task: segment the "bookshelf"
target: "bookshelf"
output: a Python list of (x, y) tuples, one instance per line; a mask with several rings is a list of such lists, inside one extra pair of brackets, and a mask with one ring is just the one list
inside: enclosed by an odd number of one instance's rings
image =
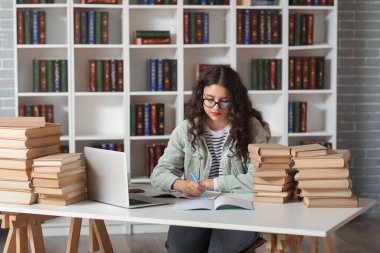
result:
[[(69, 145), (70, 152), (83, 152), (83, 146), (101, 142), (108, 143), (124, 144), (124, 150), (131, 157), (128, 161), (131, 182), (149, 182), (148, 177), (144, 176), (145, 168), (145, 144), (167, 141), (171, 132), (184, 117), (184, 103), (190, 98), (192, 86), (195, 82), (195, 65), (199, 63), (206, 64), (229, 64), (238, 71), (248, 89), (255, 107), (262, 112), (265, 120), (269, 122), (272, 133), (271, 142), (287, 145), (298, 145), (301, 140), (322, 140), (331, 142), (336, 149), (337, 59), (337, 0), (333, 6), (291, 6), (287, 0), (277, 0), (274, 6), (237, 6), (236, 1), (231, 0), (229, 5), (189, 5), (187, 0), (179, 0), (177, 5), (139, 5), (137, 0), (123, 0), (121, 4), (85, 4), (78, 0), (55, 0), (55, 4), (15, 4), (14, 13), (16, 18), (18, 10), (41, 10), (46, 12), (46, 44), (17, 44), (17, 32), (14, 38), (15, 55), (16, 109), (19, 103), (47, 103), (54, 104), (55, 121), (62, 124), (62, 143)], [(236, 44), (237, 27), (237, 12), (242, 9), (279, 11), (281, 15), (281, 44)], [(289, 68), (288, 57), (325, 56), (325, 88), (318, 90), (292, 90), (288, 89)], [(37, 58), (42, 59), (68, 59), (68, 92), (33, 92), (32, 77), (32, 60)], [(89, 10), (109, 12), (109, 44), (74, 44), (74, 12)], [(165, 103), (165, 134), (158, 136), (130, 136), (130, 103)], [(123, 75), (124, 87), (123, 91), (113, 92), (89, 92), (88, 59), (123, 59)], [(156, 92), (146, 91), (147, 76), (146, 61), (151, 58), (177, 59), (177, 91), (168, 91)], [(250, 64), (251, 60), (260, 58), (282, 59), (282, 85), (280, 90), (251, 90)], [(184, 11), (209, 11), (210, 44), (184, 44)], [(314, 45), (288, 46), (289, 18), (290, 13), (314, 13)], [(292, 100), (308, 101), (307, 133), (288, 133), (288, 102)], [(134, 40), (135, 30), (170, 30), (172, 43), (163, 45), (135, 45)], [(13, 29), (17, 30), (17, 18)]]

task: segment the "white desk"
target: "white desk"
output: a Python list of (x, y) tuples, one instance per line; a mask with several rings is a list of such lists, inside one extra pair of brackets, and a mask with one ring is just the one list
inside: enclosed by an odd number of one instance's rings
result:
[(101, 203), (91, 201), (87, 201), (68, 206), (54, 206), (37, 204), (29, 206), (8, 204), (0, 204), (0, 211), (5, 212), (55, 216), (93, 219), (100, 220), (109, 220), (130, 222), (186, 226), (214, 228), (250, 231), (255, 231), (264, 233), (307, 236), (318, 237), (326, 237), (332, 232), (336, 230), (373, 206), (377, 201), (369, 199), (359, 199), (359, 208), (306, 208), (302, 203), (298, 202), (283, 204), (256, 203), (253, 211), (243, 210), (231, 210), (209, 211), (204, 210), (186, 211), (173, 211), (173, 205), (167, 205), (135, 209), (126, 209)]

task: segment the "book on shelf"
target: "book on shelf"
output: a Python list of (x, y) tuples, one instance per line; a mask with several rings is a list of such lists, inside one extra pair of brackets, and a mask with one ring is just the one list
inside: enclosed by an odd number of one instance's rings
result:
[(36, 166), (62, 166), (64, 165), (81, 159), (81, 153), (57, 153), (59, 154), (54, 154), (34, 159), (33, 161), (33, 165)]
[(118, 60), (114, 59), (108, 60), (91, 59), (88, 61), (89, 65), (89, 92), (99, 92), (103, 91), (108, 92), (119, 92), (123, 91), (123, 60)]
[(188, 0), (187, 3), (187, 4), (192, 5), (229, 5), (229, 0)]
[(314, 14), (308, 13), (290, 13), (289, 16), (289, 46), (312, 45), (314, 44)]
[(253, 176), (252, 180), (253, 184), (273, 185), (284, 185), (294, 180), (294, 174), (290, 175), (289, 175), (281, 177), (263, 177)]
[(237, 5), (248, 6), (258, 6), (275, 5), (275, 0), (237, 0)]
[(37, 194), (34, 193), (30, 191), (12, 191), (0, 190), (0, 201), (1, 203), (20, 204), (28, 205), (36, 203), (37, 199)]
[(291, 56), (289, 59), (289, 90), (298, 89), (325, 89), (325, 69), (324, 64), (325, 66), (325, 57), (314, 56), (302, 57), (298, 57)]
[(65, 187), (67, 186), (85, 181), (85, 174), (83, 173), (79, 173), (81, 174), (78, 174), (66, 177), (55, 179), (38, 178), (34, 178), (32, 179), (32, 183), (33, 187), (40, 187), (59, 188)]
[(350, 151), (348, 150), (329, 150), (327, 154), (328, 155), (311, 157), (297, 158), (292, 158), (294, 162), (294, 166), (293, 167), (302, 169), (309, 168), (342, 168), (346, 166), (350, 157)]
[(31, 170), (22, 170), (6, 169), (0, 168), (0, 179), (5, 180), (23, 181), (27, 181), (31, 179)]
[(177, 91), (177, 59), (148, 59), (147, 62), (147, 91)]
[(45, 118), (43, 117), (18, 117), (4, 116), (0, 116), (0, 127), (44, 127), (46, 123), (45, 122)]
[(209, 15), (210, 15), (208, 11), (198, 12), (200, 11), (184, 11), (184, 44), (209, 44), (209, 30), (210, 32), (209, 23)]
[(160, 158), (163, 154), (165, 149), (167, 146), (167, 142), (163, 142), (165, 143), (157, 143), (147, 144), (145, 150), (146, 154), (145, 165), (145, 174), (148, 178), (152, 174), (153, 170), (158, 163), (158, 162)]
[(280, 144), (249, 144), (248, 146), (248, 150), (251, 154), (261, 156), (289, 156), (290, 154), (290, 148)]
[(281, 59), (251, 59), (251, 88), (254, 90), (280, 90), (282, 86), (282, 63)]
[(293, 199), (293, 195), (290, 195), (285, 197), (281, 197), (263, 196), (254, 196), (253, 201), (254, 202), (272, 203), (276, 203), (281, 204), (286, 202), (292, 199)]
[(263, 177), (274, 178), (291, 176), (295, 174), (296, 172), (296, 170), (294, 169), (290, 169), (288, 170), (255, 170), (254, 175), (257, 177)]
[(58, 124), (54, 124), (48, 123), (43, 127), (0, 127), (0, 138), (5, 139), (27, 140), (29, 138), (39, 138), (47, 136), (58, 135), (60, 135), (60, 125)]
[(325, 147), (326, 147), (327, 150), (332, 150), (332, 143), (328, 141), (324, 140), (301, 140), (300, 143), (300, 145), (317, 144), (319, 144)]
[(137, 30), (135, 33), (135, 42), (137, 45), (146, 44), (171, 44), (171, 38), (170, 31), (164, 30)]
[(289, 5), (306, 5), (323, 6), (333, 6), (334, 4), (334, 0), (315, 0), (311, 1), (311, 0), (306, 1), (302, 0), (289, 0)]
[(307, 132), (307, 115), (308, 117), (307, 110), (307, 102), (301, 101), (289, 101), (288, 104), (288, 131), (289, 133), (296, 132)]
[(314, 189), (310, 188), (312, 189), (301, 189), (299, 195), (301, 197), (347, 197), (351, 197), (352, 195), (352, 191), (350, 188), (346, 188), (332, 189), (331, 188), (325, 189)]
[(206, 199), (202, 197), (190, 199), (177, 199), (174, 205), (174, 210), (183, 210), (181, 211), (190, 210), (213, 210), (236, 209), (243, 209), (252, 210), (253, 206), (251, 200), (248, 200), (240, 198), (225, 195), (221, 195), (215, 199)]
[(31, 170), (32, 168), (32, 164), (33, 160), (29, 159), (15, 160), (17, 159), (6, 159), (0, 158), (0, 167), (1, 169), (14, 170)]
[(52, 135), (54, 136), (49, 136), (24, 140), (20, 140), (2, 139), (0, 137), (0, 148), (21, 149), (27, 149), (41, 147), (45, 146), (58, 145), (60, 144), (60, 135)]
[(38, 10), (31, 10), (17, 10), (17, 44), (46, 44), (46, 12)]
[(0, 158), (13, 159), (32, 159), (46, 155), (57, 153), (58, 153), (59, 149), (59, 145), (53, 145), (49, 146), (46, 146), (33, 148), (17, 149), (4, 148), (0, 148)]
[(314, 208), (312, 207), (319, 208), (353, 208), (358, 207), (358, 199), (356, 195), (352, 195), (351, 197), (339, 197), (341, 198), (335, 197), (328, 198), (312, 197), (304, 197), (303, 200), (304, 205), (309, 208)]
[(81, 181), (81, 182), (58, 188), (42, 187), (34, 187), (34, 192), (36, 193), (43, 194), (60, 195), (64, 195), (70, 192), (86, 187), (86, 185), (84, 181)]
[(55, 0), (17, 0), (17, 4), (33, 4), (31, 3), (36, 4), (48, 4), (55, 3)]
[(54, 121), (54, 105), (52, 104), (36, 104), (32, 105), (28, 104), (27, 105), (23, 104), (19, 104), (18, 109), (18, 116), (23, 117), (45, 117), (45, 121), (49, 123), (53, 123)]
[(104, 11), (96, 11), (90, 10), (82, 11), (74, 10), (74, 44), (109, 44), (109, 13)]
[(343, 188), (348, 189), (346, 188), (351, 188), (352, 184), (350, 179), (348, 178), (342, 178), (340, 179), (325, 179), (305, 180), (299, 180), (298, 183), (298, 188), (303, 189), (339, 189)]
[(267, 192), (282, 192), (287, 191), (294, 188), (295, 185), (293, 181), (290, 182), (283, 185), (276, 185), (258, 184), (254, 184), (253, 187), (254, 192), (258, 192), (262, 191)]
[(306, 145), (291, 146), (291, 155), (294, 157), (307, 157), (318, 156), (327, 155), (327, 148), (319, 144), (308, 144)]
[(42, 166), (38, 166), (34, 165), (33, 167), (33, 171), (35, 172), (48, 173), (53, 173), (64, 172), (72, 170), (83, 166), (83, 162), (82, 160), (78, 160), (76, 161), (75, 161), (61, 165), (57, 165), (47, 166), (46, 165)]
[(7, 190), (12, 191), (16, 190), (21, 191), (32, 191), (30, 181), (20, 181), (8, 180), (4, 180), (0, 179), (0, 189), (3, 190)]
[(84, 166), (80, 167), (81, 168), (66, 171), (51, 173), (53, 172), (41, 172), (33, 171), (32, 173), (32, 177), (35, 178), (39, 178), (54, 179), (58, 179), (66, 177), (73, 176), (78, 174), (82, 174), (85, 172), (85, 168)]
[[(165, 135), (165, 105), (162, 103), (151, 104), (147, 103), (145, 104), (137, 104), (130, 107), (132, 118), (136, 120), (130, 122), (131, 126), (131, 131), (137, 135), (146, 135), (144, 136), (155, 135), (153, 131), (157, 130), (156, 135)], [(152, 111), (152, 107), (154, 108)]]
[(297, 180), (301, 180), (318, 179), (345, 178), (349, 177), (349, 169), (347, 168), (316, 168), (314, 169), (302, 169), (297, 172), (295, 176), (296, 181)]

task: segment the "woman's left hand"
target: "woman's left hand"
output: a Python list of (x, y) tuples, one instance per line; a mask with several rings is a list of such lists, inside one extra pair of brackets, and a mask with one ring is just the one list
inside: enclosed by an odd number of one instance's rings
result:
[(204, 180), (200, 180), (200, 184), (204, 186), (206, 188), (204, 189), (210, 190), (214, 190), (214, 188), (213, 179), (202, 179)]

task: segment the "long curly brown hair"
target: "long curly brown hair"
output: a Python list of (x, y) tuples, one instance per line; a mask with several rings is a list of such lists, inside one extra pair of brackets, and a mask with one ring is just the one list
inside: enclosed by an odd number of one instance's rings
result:
[(230, 132), (232, 139), (232, 143), (235, 148), (236, 155), (245, 161), (248, 157), (248, 144), (252, 142), (254, 136), (251, 136), (251, 131), (249, 130), (251, 117), (256, 117), (267, 132), (267, 140), (270, 136), (270, 133), (268, 123), (264, 121), (260, 112), (252, 107), (252, 103), (248, 95), (248, 90), (243, 84), (237, 72), (228, 66), (220, 65), (219, 65), (208, 68), (207, 70), (203, 71), (198, 81), (197, 85), (193, 87), (193, 92), (188, 104), (188, 109), (186, 113), (186, 117), (190, 123), (190, 127), (188, 131), (192, 146), (194, 150), (199, 140), (199, 136), (203, 134), (207, 120), (207, 116), (204, 110), (203, 103), (203, 92), (205, 87), (215, 84), (221, 85), (227, 89), (230, 104), (228, 111), (231, 127)]

